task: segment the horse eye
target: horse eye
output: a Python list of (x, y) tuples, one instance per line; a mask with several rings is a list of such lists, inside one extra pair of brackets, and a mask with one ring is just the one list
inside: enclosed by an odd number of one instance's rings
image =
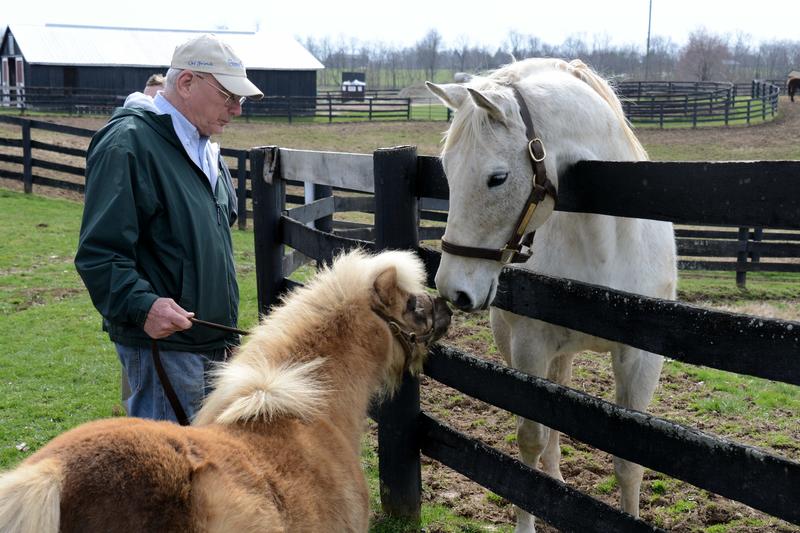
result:
[(492, 174), (489, 178), (488, 183), (489, 188), (497, 187), (505, 182), (508, 176), (508, 172), (503, 172), (499, 173)]
[(417, 300), (415, 296), (411, 296), (407, 301), (406, 312), (415, 312), (416, 310), (417, 304)]

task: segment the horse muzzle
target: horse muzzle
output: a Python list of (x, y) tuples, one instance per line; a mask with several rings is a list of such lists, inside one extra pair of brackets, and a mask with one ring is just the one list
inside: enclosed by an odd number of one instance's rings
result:
[(433, 319), (432, 340), (429, 342), (435, 342), (445, 335), (451, 322), (452, 312), (445, 298), (439, 296), (433, 299)]

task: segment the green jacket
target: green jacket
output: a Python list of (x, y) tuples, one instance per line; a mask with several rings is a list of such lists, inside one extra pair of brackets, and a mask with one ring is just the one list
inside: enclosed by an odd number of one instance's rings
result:
[[(95, 306), (104, 318), (104, 327), (113, 341), (130, 346), (149, 346), (151, 339), (142, 329), (150, 307), (158, 297), (170, 297), (186, 310), (194, 312), (197, 318), (230, 326), (237, 324), (239, 294), (235, 274), (230, 227), (235, 219), (235, 200), (228, 170), (221, 158), (216, 191), (212, 191), (209, 180), (188, 156), (173, 129), (171, 117), (136, 108), (118, 108), (107, 125), (94, 135), (87, 154), (85, 204), (75, 264)], [(197, 325), (159, 341), (162, 349), (199, 352), (220, 349), (238, 342), (237, 335)]]

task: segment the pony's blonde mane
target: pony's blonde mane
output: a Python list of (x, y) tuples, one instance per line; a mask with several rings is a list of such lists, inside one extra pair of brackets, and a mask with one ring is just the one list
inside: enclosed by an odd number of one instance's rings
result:
[[(580, 60), (567, 61), (551, 58), (532, 58), (505, 65), (483, 77), (474, 77), (468, 85), (486, 95), (491, 95), (494, 100), (515, 101), (514, 95), (506, 88), (540, 72), (559, 70), (568, 73), (587, 84), (607, 103), (618, 120), (628, 141), (638, 158), (642, 160), (648, 159), (647, 153), (633, 132), (622, 108), (621, 102), (608, 82)], [(478, 106), (471, 106), (461, 106), (445, 139), (444, 151), (457, 142), (463, 142), (467, 146), (475, 146), (483, 142), (480, 135), (492, 129), (486, 127), (489, 121), (488, 114), (476, 111)], [(510, 105), (504, 105), (504, 109), (515, 108)]]
[(302, 357), (295, 353), (300, 344), (314, 338), (336, 314), (356, 303), (363, 304), (378, 275), (391, 267), (396, 268), (398, 288), (411, 293), (423, 291), (424, 266), (416, 256), (406, 251), (391, 251), (371, 256), (360, 249), (337, 256), (330, 267), (324, 268), (306, 285), (291, 292), (251, 333), (234, 358), (215, 372), (215, 388), (194, 420), (195, 425), (214, 423), (228, 424), (255, 419), (271, 420), (283, 416), (309, 420), (319, 416), (333, 390), (321, 371), (326, 361), (315, 355)]

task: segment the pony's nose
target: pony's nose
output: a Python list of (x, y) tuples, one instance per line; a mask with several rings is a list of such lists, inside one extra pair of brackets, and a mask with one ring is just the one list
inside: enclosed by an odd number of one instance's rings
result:
[(462, 291), (457, 291), (455, 299), (451, 301), (456, 307), (462, 310), (470, 310), (474, 307), (471, 299), (469, 295)]
[(452, 313), (445, 299), (441, 297), (437, 297), (434, 301), (434, 332), (436, 333), (437, 339), (442, 337), (446, 333), (451, 321)]

